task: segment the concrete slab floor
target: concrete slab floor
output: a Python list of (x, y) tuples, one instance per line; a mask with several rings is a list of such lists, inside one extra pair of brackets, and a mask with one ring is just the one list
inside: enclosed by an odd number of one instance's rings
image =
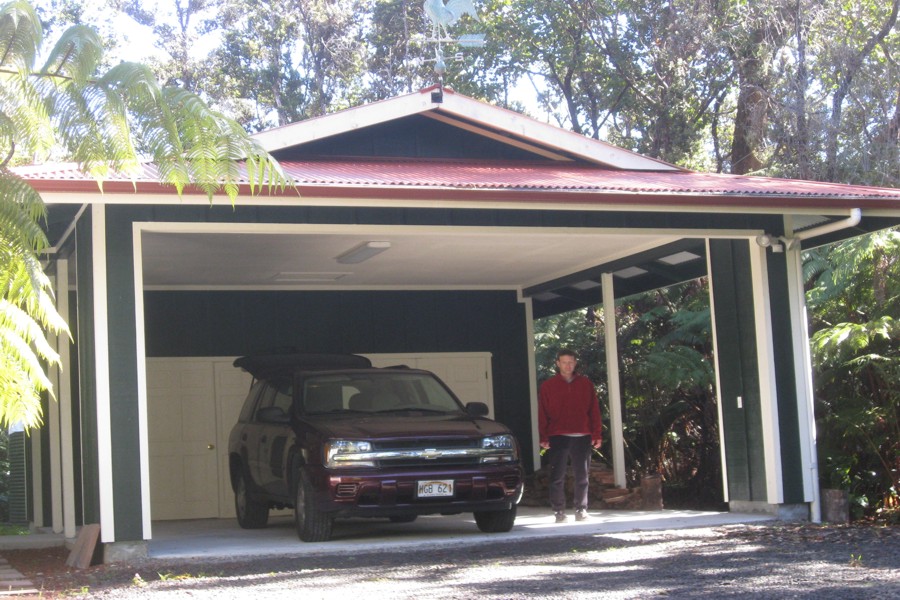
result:
[(549, 508), (520, 507), (514, 528), (508, 533), (485, 534), (479, 531), (471, 514), (448, 516), (421, 516), (414, 523), (394, 524), (385, 519), (363, 519), (339, 520), (335, 522), (332, 540), (324, 543), (304, 543), (298, 539), (291, 516), (271, 516), (268, 528), (256, 530), (242, 530), (233, 519), (212, 519), (181, 521), (155, 521), (152, 526), (152, 538), (148, 543), (148, 557), (153, 558), (221, 558), (288, 554), (293, 555), (383, 551), (427, 547), (474, 544), (495, 541), (526, 540), (531, 538), (567, 535), (598, 535), (631, 531), (690, 528), (766, 522), (775, 520), (771, 515), (742, 513), (668, 510), (658, 511), (590, 511), (588, 521), (576, 522), (572, 513), (566, 523), (556, 524)]

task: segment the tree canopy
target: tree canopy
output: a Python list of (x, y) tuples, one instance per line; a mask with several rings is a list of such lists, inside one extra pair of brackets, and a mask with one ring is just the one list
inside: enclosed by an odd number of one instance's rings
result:
[[(516, 110), (525, 110), (583, 134), (687, 167), (733, 173), (751, 173), (891, 186), (900, 185), (900, 38), (897, 22), (900, 0), (841, 2), (830, 0), (725, 0), (479, 0), (479, 22), (466, 15), (454, 28), (454, 34), (481, 32), (488, 36), (485, 48), (455, 48), (442, 82), (464, 93)], [(177, 0), (173, 15), (155, 14), (136, 2), (109, 0), (110, 4), (153, 28), (162, 55), (151, 62), (161, 78), (177, 81), (229, 113), (252, 131), (423, 88), (440, 80), (433, 68), (434, 47), (425, 40), (428, 28), (420, 0), (299, 1), (273, 4), (246, 0)]]
[(58, 358), (45, 332), (68, 334), (66, 323), (56, 311), (52, 286), (39, 260), (48, 243), (40, 224), (46, 212), (41, 196), (8, 168), (13, 165), (48, 160), (71, 160), (97, 180), (99, 187), (111, 172), (136, 175), (148, 159), (155, 163), (161, 180), (181, 193), (188, 184), (199, 188), (211, 198), (222, 191), (234, 201), (240, 180), (246, 179), (253, 190), (287, 183), (276, 162), (254, 142), (237, 122), (212, 109), (196, 94), (173, 86), (161, 86), (148, 66), (128, 61), (103, 69), (104, 44), (95, 29), (79, 23), (65, 29), (45, 52), (43, 26), (31, 4), (18, 0), (0, 5), (0, 241), (0, 379), (0, 425), (18, 421), (30, 428), (40, 423), (40, 394), (53, 389), (42, 364), (58, 365)]

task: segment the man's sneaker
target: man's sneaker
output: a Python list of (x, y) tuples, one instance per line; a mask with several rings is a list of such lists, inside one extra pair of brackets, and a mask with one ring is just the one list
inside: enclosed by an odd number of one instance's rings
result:
[(575, 515), (575, 520), (578, 521), (583, 521), (588, 519), (588, 515), (586, 510), (584, 509), (577, 509)]
[(561, 523), (567, 521), (567, 517), (563, 511), (559, 511), (555, 513), (555, 522), (557, 523)]

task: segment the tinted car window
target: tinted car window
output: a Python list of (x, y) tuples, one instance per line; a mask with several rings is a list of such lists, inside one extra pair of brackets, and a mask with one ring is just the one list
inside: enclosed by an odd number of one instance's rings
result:
[(331, 374), (308, 377), (303, 381), (302, 408), (305, 414), (319, 414), (344, 410), (371, 412), (379, 412), (408, 409), (416, 409), (443, 412), (457, 412), (462, 410), (462, 406), (454, 396), (434, 378), (426, 374), (395, 372), (348, 374)]
[(253, 383), (241, 411), (239, 418), (239, 422), (246, 422), (250, 421), (254, 412), (260, 392), (265, 386), (264, 382), (260, 380), (253, 381)]
[(292, 403), (292, 386), (288, 380), (271, 380), (264, 390), (258, 404), (258, 410), (263, 408), (272, 407), (277, 407), (282, 409), (286, 415), (289, 413)]

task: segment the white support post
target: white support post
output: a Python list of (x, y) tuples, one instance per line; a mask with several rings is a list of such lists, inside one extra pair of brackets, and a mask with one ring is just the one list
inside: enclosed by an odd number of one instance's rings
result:
[[(98, 467), (101, 541), (106, 543), (115, 541), (114, 491), (112, 461), (111, 403), (107, 298), (106, 224), (105, 204), (93, 204), (91, 208), (92, 220), (92, 265), (93, 275), (94, 327), (96, 394), (96, 404)], [(92, 332), (82, 332), (83, 336)]]
[(803, 467), (803, 481), (804, 497), (810, 504), (810, 520), (814, 523), (821, 523), (821, 509), (817, 457), (811, 356), (807, 320), (805, 293), (803, 284), (802, 251), (798, 246), (786, 252), (789, 299), (792, 323), (794, 323), (793, 349), (797, 395), (798, 422), (799, 428), (801, 459)]
[[(73, 431), (71, 380), (73, 365), (71, 358), (71, 344), (67, 336), (60, 336), (58, 342), (58, 351), (62, 368), (59, 374), (57, 396), (59, 404), (59, 414), (62, 484), (62, 521), (64, 538), (75, 539), (77, 532), (76, 527), (74, 461), (75, 453)], [(59, 259), (57, 263), (57, 311), (68, 319), (69, 311), (69, 280), (68, 273), (69, 263), (68, 259)]]
[[(720, 457), (720, 463), (722, 471), (722, 479), (723, 501), (729, 502), (728, 476), (726, 454), (726, 444), (724, 432), (724, 423), (722, 386), (720, 376), (718, 340), (715, 317), (716, 313), (714, 287), (715, 283), (710, 275), (708, 281), (709, 291), (708, 291), (710, 310), (710, 322), (712, 334), (713, 355), (717, 402), (716, 401)], [(712, 274), (711, 250), (709, 237), (706, 241), (707, 273)]]
[(526, 313), (525, 317), (526, 323), (526, 339), (532, 341), (527, 347), (529, 369), (530, 411), (532, 438), (534, 442), (532, 446), (533, 458), (535, 470), (539, 470), (541, 466), (541, 460), (539, 440), (538, 421), (538, 409), (537, 380), (534, 345), (534, 328), (533, 305), (530, 298), (521, 298), (521, 301), (524, 305)]
[(607, 385), (609, 400), (611, 438), (614, 479), (616, 487), (625, 488), (627, 484), (626, 479), (624, 455), (624, 442), (622, 418), (622, 406), (620, 385), (615, 308), (615, 303), (613, 275), (605, 272), (601, 277), (604, 318), (604, 330), (607, 370)]
[(759, 388), (762, 417), (762, 430), (768, 504), (778, 505), (784, 503), (784, 491), (782, 480), (781, 447), (779, 435), (778, 399), (775, 376), (774, 344), (772, 330), (771, 305), (769, 299), (769, 282), (767, 270), (767, 249), (750, 241), (750, 262), (753, 285), (753, 300), (755, 312), (755, 329), (757, 344)]

